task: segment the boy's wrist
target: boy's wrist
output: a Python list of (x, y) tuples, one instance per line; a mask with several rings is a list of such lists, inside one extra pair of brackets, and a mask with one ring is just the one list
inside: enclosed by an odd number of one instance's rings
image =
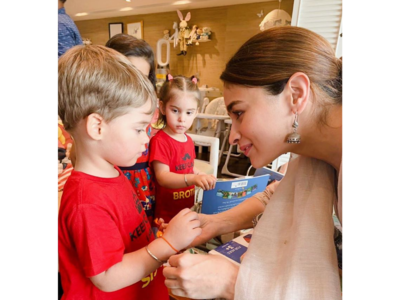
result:
[(169, 257), (175, 254), (177, 254), (176, 253), (165, 241), (160, 238), (158, 238), (153, 241), (147, 246), (150, 250), (152, 254), (162, 261), (168, 261)]

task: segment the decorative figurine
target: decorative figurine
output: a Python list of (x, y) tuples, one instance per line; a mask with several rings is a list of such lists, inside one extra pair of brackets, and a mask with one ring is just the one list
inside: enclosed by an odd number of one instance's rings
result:
[(180, 19), (179, 30), (179, 34), (180, 50), (181, 52), (177, 55), (184, 55), (184, 57), (187, 53), (186, 38), (188, 37), (187, 32), (189, 29), (187, 22), (188, 21), (189, 21), (191, 17), (191, 13), (189, 11), (186, 15), (184, 20), (183, 17), (182, 13), (178, 10), (177, 11), (178, 15)]

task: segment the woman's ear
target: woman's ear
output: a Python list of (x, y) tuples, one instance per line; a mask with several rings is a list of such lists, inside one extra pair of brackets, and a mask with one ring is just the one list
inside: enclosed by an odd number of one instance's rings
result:
[(310, 89), (310, 81), (308, 77), (305, 73), (300, 72), (296, 72), (291, 76), (286, 85), (285, 89), (287, 89), (290, 94), (291, 98), (291, 102), (292, 112), (294, 113), (296, 112), (300, 114), (304, 109), (309, 99)]
[(102, 116), (96, 113), (91, 113), (86, 119), (86, 130), (88, 135), (94, 140), (101, 140), (105, 122)]

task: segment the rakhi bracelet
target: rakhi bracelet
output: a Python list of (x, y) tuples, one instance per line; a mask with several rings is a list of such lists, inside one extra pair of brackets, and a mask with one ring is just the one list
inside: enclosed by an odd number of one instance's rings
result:
[(257, 197), (256, 197), (264, 206), (265, 208), (267, 206), (267, 202), (263, 199), (261, 199)]
[[(269, 199), (267, 200), (270, 200), (271, 196), (272, 198), (273, 192), (266, 188), (263, 193), (264, 193), (265, 197)], [(264, 196), (263, 198), (255, 197), (266, 207), (267, 206), (267, 202), (264, 198), (263, 200)]]
[(159, 237), (164, 240), (176, 253), (179, 253), (179, 251), (172, 246), (165, 238), (164, 236)]
[(270, 191), (267, 187), (265, 190), (265, 193), (268, 199), (270, 199), (272, 196), (274, 192)]
[(162, 264), (166, 263), (166, 261), (162, 261), (153, 254), (151, 253), (147, 246), (146, 247), (145, 246), (146, 250), (150, 256), (158, 262)]

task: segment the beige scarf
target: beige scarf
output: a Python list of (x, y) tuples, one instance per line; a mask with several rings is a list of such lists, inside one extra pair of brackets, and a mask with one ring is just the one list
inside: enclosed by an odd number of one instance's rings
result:
[(306, 300), (341, 299), (341, 293), (337, 258), (333, 239), (334, 229), (332, 216), (333, 206), (337, 201), (335, 182), (335, 170), (328, 164), (319, 160), (300, 156), (290, 161), (287, 173), (266, 208), (262, 217), (256, 227), (248, 250), (240, 267), (235, 292), (235, 299), (246, 300), (283, 300)]

